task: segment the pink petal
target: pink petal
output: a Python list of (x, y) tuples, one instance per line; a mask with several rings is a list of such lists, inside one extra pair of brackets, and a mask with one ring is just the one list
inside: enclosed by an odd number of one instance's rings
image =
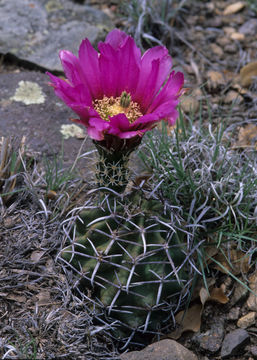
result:
[(92, 104), (92, 99), (90, 94), (87, 88), (82, 84), (77, 85), (73, 87), (68, 82), (53, 75), (48, 72), (47, 73), (47, 74), (50, 78), (56, 95), (60, 98), (69, 106), (73, 103), (81, 104), (85, 106), (91, 106)]
[(118, 52), (113, 49), (111, 45), (103, 43), (99, 45), (100, 55), (99, 60), (100, 74), (103, 92), (105, 96), (109, 97), (112, 96), (117, 97), (118, 95), (117, 91), (118, 87), (119, 75), (121, 71), (121, 67), (122, 65), (119, 61), (119, 56)]
[(130, 37), (125, 33), (122, 31), (118, 29), (114, 29), (108, 34), (105, 40), (105, 43), (109, 44), (115, 49), (119, 48), (126, 40), (126, 39)]
[(89, 125), (96, 128), (100, 131), (102, 131), (106, 130), (110, 127), (110, 123), (109, 122), (97, 117), (93, 118), (92, 117), (89, 121)]
[(130, 124), (128, 119), (127, 119), (126, 115), (121, 113), (112, 117), (110, 117), (110, 128), (108, 129), (108, 133), (114, 135), (118, 136), (120, 138), (131, 138), (138, 135), (142, 136), (144, 131), (142, 131), (133, 127), (133, 124)]
[(117, 30), (112, 32), (112, 36), (108, 42), (100, 43), (98, 47), (100, 52), (99, 62), (104, 94), (107, 96), (119, 96), (123, 91), (127, 91), (129, 93), (134, 93), (138, 82), (140, 70), (141, 56), (140, 49), (136, 47), (135, 41), (124, 33)]
[(121, 113), (114, 116), (110, 117), (110, 126), (113, 127), (117, 128), (123, 131), (128, 130), (130, 127), (130, 123), (126, 115), (122, 113)]
[(179, 115), (178, 111), (175, 108), (172, 113), (165, 119), (168, 123), (171, 126), (175, 125), (177, 119)]
[(87, 132), (90, 138), (96, 140), (104, 140), (104, 134), (100, 131), (97, 129), (93, 127), (87, 127)]
[(133, 127), (137, 127), (137, 129), (151, 128), (158, 122), (162, 120), (167, 120), (171, 126), (175, 124), (178, 114), (177, 110), (175, 109), (178, 103), (178, 100), (172, 100), (174, 101), (170, 100), (162, 104), (157, 108), (156, 108), (154, 112), (144, 115), (139, 118), (133, 123)]
[(93, 108), (82, 105), (75, 104), (71, 104), (71, 107), (74, 112), (79, 115), (80, 119), (72, 119), (76, 122), (81, 124), (85, 126), (88, 126), (88, 121), (89, 123), (90, 118), (99, 116), (98, 114)]
[(147, 114), (140, 117), (132, 124), (133, 126), (139, 129), (143, 129), (148, 123), (152, 123), (160, 120), (158, 114), (154, 113), (149, 113), (151, 114)]
[(82, 83), (82, 81), (79, 69), (80, 67), (79, 62), (76, 56), (69, 51), (65, 50), (61, 50), (59, 54), (60, 59), (66, 76), (69, 81), (72, 85), (77, 85), (81, 83)]
[(160, 92), (156, 97), (147, 111), (147, 113), (151, 113), (163, 103), (177, 99), (180, 94), (180, 91), (184, 83), (184, 77), (183, 73), (179, 72), (175, 73), (176, 72), (172, 72), (167, 82), (163, 88)]
[[(153, 61), (159, 60), (159, 66), (158, 71), (156, 75), (155, 83), (153, 85), (152, 93), (152, 97), (156, 95), (160, 89), (161, 86), (166, 79), (170, 72), (172, 65), (172, 60), (168, 53), (168, 51), (165, 47), (157, 46), (153, 48), (146, 51), (142, 58), (142, 63), (139, 81), (133, 100), (140, 102), (144, 99), (145, 95), (146, 89), (148, 89), (149, 80), (152, 76), (153, 66)], [(144, 108), (146, 108), (150, 100), (144, 102)]]
[(117, 136), (122, 139), (126, 139), (131, 138), (137, 136), (142, 136), (143, 134), (143, 132), (139, 130), (135, 131), (122, 132), (116, 131), (114, 131), (116, 130), (111, 128), (108, 133), (113, 135)]
[(146, 80), (144, 84), (144, 92), (143, 90), (141, 94), (138, 94), (138, 98), (135, 100), (140, 104), (141, 108), (141, 111), (144, 113), (148, 107), (148, 106), (152, 99), (155, 94), (155, 87), (158, 77), (160, 65), (160, 60), (158, 59), (152, 61), (152, 65), (151, 76), (149, 76)]
[(120, 68), (119, 79), (118, 83), (118, 87), (117, 91), (119, 96), (123, 91), (129, 92), (127, 93), (134, 94), (139, 79), (141, 60), (141, 54), (140, 50), (136, 45), (134, 40), (130, 37), (128, 37), (125, 43), (120, 50), (119, 55), (119, 61), (122, 65)]
[(88, 135), (93, 139), (96, 140), (102, 140), (104, 139), (104, 135), (105, 133), (108, 129), (110, 127), (109, 122), (103, 120), (99, 118), (91, 118), (89, 121), (87, 128)]
[(84, 77), (86, 83), (89, 88), (93, 98), (102, 98), (103, 94), (100, 78), (100, 74), (98, 54), (96, 50), (92, 46), (88, 39), (82, 40), (79, 50), (79, 58), (80, 64)]

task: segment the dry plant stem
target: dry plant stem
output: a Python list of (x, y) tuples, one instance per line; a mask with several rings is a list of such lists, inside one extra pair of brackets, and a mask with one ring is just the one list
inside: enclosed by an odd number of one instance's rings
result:
[[(12, 196), (11, 192), (14, 190), (16, 183), (16, 176), (18, 173), (21, 166), (23, 156), (25, 152), (25, 137), (23, 136), (19, 145), (18, 152), (14, 148), (14, 140), (9, 137), (6, 138), (2, 137), (1, 140), (0, 166), (0, 188), (1, 194), (7, 194), (2, 196), (6, 203)], [(15, 160), (13, 164), (13, 159)]]

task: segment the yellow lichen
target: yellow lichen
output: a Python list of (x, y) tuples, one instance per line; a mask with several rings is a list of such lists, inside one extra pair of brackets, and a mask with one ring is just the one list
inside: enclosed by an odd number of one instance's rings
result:
[(83, 129), (78, 126), (74, 124), (68, 125), (63, 124), (60, 131), (62, 134), (64, 138), (64, 139), (68, 139), (70, 137), (76, 137), (80, 139), (84, 138), (85, 137), (85, 133), (84, 133)]
[(15, 92), (14, 96), (9, 99), (12, 100), (19, 102), (23, 102), (26, 105), (37, 104), (41, 104), (45, 102), (45, 95), (43, 92), (41, 87), (35, 82), (27, 81), (22, 81), (24, 80), (20, 81), (18, 85), (19, 85)]

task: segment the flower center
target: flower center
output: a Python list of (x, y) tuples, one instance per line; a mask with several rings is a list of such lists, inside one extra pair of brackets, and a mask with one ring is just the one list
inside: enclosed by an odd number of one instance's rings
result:
[(96, 99), (93, 103), (94, 109), (96, 110), (103, 120), (109, 121), (109, 116), (113, 116), (122, 113), (126, 115), (130, 123), (132, 123), (138, 119), (139, 117), (143, 115), (140, 110), (140, 107), (138, 103), (131, 101), (131, 96), (124, 91), (120, 96), (115, 98), (111, 96), (110, 98), (105, 96), (101, 99)]

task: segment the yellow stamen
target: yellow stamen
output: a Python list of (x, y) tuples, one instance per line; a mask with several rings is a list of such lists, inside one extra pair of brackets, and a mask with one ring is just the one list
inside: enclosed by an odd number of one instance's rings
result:
[[(130, 123), (132, 123), (138, 119), (139, 117), (143, 115), (140, 110), (140, 107), (138, 103), (131, 101), (130, 95), (123, 92), (121, 96), (115, 98), (113, 97), (108, 97), (104, 96), (102, 99), (98, 99), (94, 101), (93, 105), (95, 110), (96, 110), (103, 120), (109, 121), (109, 116), (117, 115), (122, 113), (126, 115)], [(125, 99), (127, 101), (124, 101), (124, 97)]]

